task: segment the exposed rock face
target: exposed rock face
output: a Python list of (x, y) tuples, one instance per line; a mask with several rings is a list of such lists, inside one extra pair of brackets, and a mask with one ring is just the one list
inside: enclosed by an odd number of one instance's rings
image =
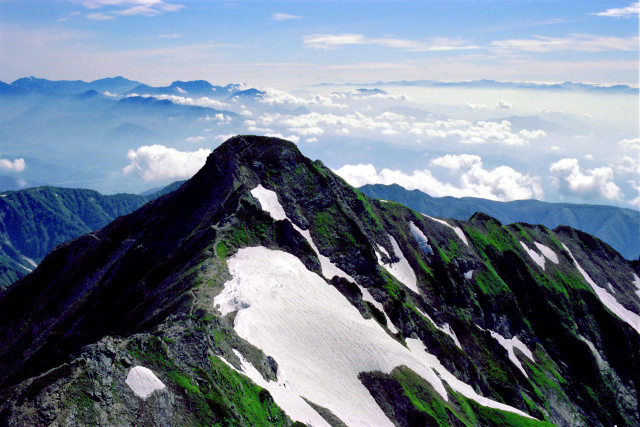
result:
[[(228, 140), (211, 154), (202, 170), (180, 188), (99, 230), (58, 247), (31, 273), (0, 295), (0, 419), (7, 424), (115, 424), (166, 425), (231, 423), (243, 425), (290, 424), (303, 418), (311, 423), (338, 425), (346, 420), (343, 407), (320, 394), (302, 392), (290, 362), (258, 347), (236, 318), (252, 312), (239, 293), (226, 316), (214, 302), (243, 271), (227, 269), (245, 247), (260, 246), (297, 257), (306, 273), (316, 275), (321, 286), (333, 286), (364, 322), (378, 322), (380, 348), (404, 346), (440, 376), (435, 379), (400, 365), (385, 372), (361, 371), (358, 377), (385, 418), (395, 425), (451, 424), (494, 425), (536, 423), (529, 417), (562, 425), (637, 425), (640, 339), (634, 320), (640, 310), (633, 265), (597, 239), (567, 227), (554, 230), (523, 224), (504, 226), (487, 215), (476, 214), (467, 221), (433, 220), (396, 203), (382, 203), (366, 198), (321, 164), (303, 157), (294, 144), (274, 138), (243, 136)], [(136, 365), (150, 370), (163, 385), (143, 399), (125, 381)], [(603, 300), (580, 272), (577, 265), (614, 300)], [(275, 195), (276, 206), (252, 195), (259, 186)], [(360, 349), (346, 346), (339, 351), (357, 359)], [(316, 325), (323, 334), (332, 334), (328, 323)], [(354, 410), (349, 417), (368, 419)], [(313, 347), (314, 336), (305, 337)]]

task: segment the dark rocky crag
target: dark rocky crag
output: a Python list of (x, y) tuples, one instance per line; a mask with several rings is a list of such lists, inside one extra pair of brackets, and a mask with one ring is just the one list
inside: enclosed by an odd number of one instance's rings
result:
[[(565, 226), (554, 230), (522, 223), (506, 226), (481, 213), (465, 221), (448, 221), (462, 230), (470, 245), (465, 245), (452, 229), (396, 203), (384, 203), (366, 198), (320, 163), (304, 158), (293, 143), (273, 138), (242, 136), (230, 139), (212, 153), (203, 168), (183, 186), (98, 230), (57, 247), (35, 270), (0, 295), (0, 424), (93, 424), (180, 425), (184, 424), (289, 425), (293, 422), (266, 391), (222, 361), (240, 367), (237, 351), (260, 371), (266, 381), (276, 379), (278, 363), (233, 331), (233, 315), (222, 317), (212, 302), (230, 276), (225, 262), (242, 247), (260, 245), (294, 254), (314, 273), (322, 271), (316, 253), (288, 220), (275, 221), (249, 192), (259, 184), (276, 192), (289, 219), (310, 232), (319, 251), (363, 286), (378, 300), (399, 332), (393, 337), (401, 342), (410, 337), (419, 338), (450, 372), (483, 395), (522, 410), (540, 422), (482, 406), (449, 389), (450, 400), (444, 402), (428, 383), (403, 366), (389, 373), (363, 372), (359, 378), (395, 425), (523, 425), (546, 423), (561, 425), (638, 425), (640, 334), (606, 307), (580, 273), (563, 243), (597, 285), (606, 286), (617, 303), (631, 312), (640, 314), (640, 301), (633, 281), (639, 270), (600, 240)], [(377, 245), (394, 254), (388, 235), (392, 235), (418, 278), (419, 294), (408, 289), (377, 264)], [(124, 382), (132, 365), (150, 367), (167, 387), (142, 400)], [(358, 286), (336, 277), (329, 281), (367, 318), (374, 318), (388, 331), (385, 314), (364, 299)], [(520, 339), (533, 353), (534, 363), (515, 350), (527, 377), (511, 361), (491, 332)], [(531, 248), (536, 241), (552, 249), (558, 255), (558, 264), (547, 261), (543, 271), (522, 248), (521, 241)], [(408, 225), (412, 221), (428, 239), (429, 250), (418, 245)], [(426, 313), (439, 325), (448, 323), (460, 342), (460, 346), (421, 314)], [(309, 402), (331, 425), (341, 423), (331, 411)], [(395, 255), (382, 261), (399, 261)]]

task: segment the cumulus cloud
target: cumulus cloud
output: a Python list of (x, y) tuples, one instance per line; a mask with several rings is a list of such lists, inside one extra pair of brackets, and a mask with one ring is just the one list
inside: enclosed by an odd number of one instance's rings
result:
[(614, 173), (612, 167), (601, 167), (588, 170), (584, 172), (581, 169), (578, 160), (574, 158), (564, 158), (550, 165), (550, 171), (553, 175), (553, 181), (560, 191), (570, 194), (577, 194), (588, 197), (602, 197), (609, 200), (622, 200), (622, 195), (621, 189), (613, 182)]
[(443, 38), (434, 38), (429, 43), (413, 40), (393, 38), (389, 37), (373, 38), (369, 38), (361, 34), (347, 33), (339, 34), (315, 34), (304, 37), (303, 42), (310, 47), (323, 50), (340, 47), (359, 45), (374, 45), (415, 52), (432, 51), (465, 50), (479, 49), (480, 46), (465, 43), (463, 40), (455, 40)]
[(207, 156), (212, 152), (208, 149), (201, 148), (193, 152), (179, 151), (173, 148), (155, 144), (150, 146), (142, 146), (135, 150), (132, 149), (128, 150), (127, 156), (130, 162), (123, 170), (125, 175), (135, 173), (147, 181), (157, 181), (173, 179), (181, 179), (190, 178), (205, 164)]
[(300, 19), (304, 18), (301, 16), (285, 13), (284, 13), (277, 12), (272, 14), (272, 19), (276, 21), (281, 21), (292, 20)]
[(440, 197), (446, 196), (463, 197), (469, 196), (504, 201), (534, 198), (541, 198), (544, 194), (539, 182), (539, 178), (523, 174), (507, 166), (499, 166), (490, 170), (483, 168), (482, 160), (479, 156), (463, 154), (464, 155), (448, 155), (433, 160), (431, 164), (462, 172), (457, 175), (458, 182), (445, 182), (435, 177), (429, 169), (415, 170), (410, 174), (399, 170), (384, 169), (378, 170), (371, 164), (346, 165), (334, 171), (352, 185), (359, 186), (366, 184), (398, 184), (410, 190), (417, 189), (433, 196)]
[(615, 166), (617, 172), (623, 174), (632, 174), (636, 176), (640, 177), (640, 159), (627, 156), (624, 156), (620, 162)]
[(619, 146), (620, 145), (624, 148), (631, 149), (640, 150), (640, 138), (634, 138), (632, 139), (624, 139), (619, 142)]
[(598, 12), (593, 14), (593, 15), (605, 17), (626, 18), (639, 15), (640, 13), (640, 2), (632, 3), (628, 6), (620, 8), (614, 8), (608, 9), (602, 12)]
[(0, 158), (0, 170), (8, 172), (16, 172), (18, 173), (23, 171), (26, 167), (26, 163), (24, 158), (19, 158), (12, 161), (4, 158)]

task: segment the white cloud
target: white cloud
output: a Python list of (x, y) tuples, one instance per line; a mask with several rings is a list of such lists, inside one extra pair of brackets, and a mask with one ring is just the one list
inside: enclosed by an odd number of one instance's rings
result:
[(638, 192), (638, 196), (628, 202), (629, 204), (637, 207), (640, 208), (640, 183), (634, 182), (631, 183), (631, 184), (636, 191)]
[(26, 167), (26, 163), (24, 158), (18, 158), (12, 161), (4, 158), (0, 158), (0, 169), (9, 172), (23, 172)]
[(263, 91), (264, 93), (260, 98), (260, 102), (269, 105), (280, 105), (284, 104), (303, 105), (316, 105), (326, 107), (339, 108), (341, 109), (349, 107), (347, 105), (334, 102), (331, 97), (319, 94), (312, 94), (309, 98), (305, 98), (293, 95), (287, 92), (271, 88), (268, 88)]
[(412, 40), (387, 37), (377, 38), (368, 38), (361, 34), (347, 33), (339, 34), (315, 34), (304, 37), (303, 42), (310, 47), (323, 50), (340, 47), (359, 45), (374, 45), (415, 52), (430, 51), (466, 50), (479, 49), (481, 46), (466, 44), (461, 40), (454, 40), (443, 38), (434, 38), (428, 43)]
[(620, 145), (624, 148), (631, 149), (640, 150), (640, 138), (634, 138), (632, 139), (624, 139), (619, 142), (619, 146)]
[(603, 36), (584, 34), (572, 34), (566, 37), (552, 37), (535, 35), (530, 39), (513, 39), (492, 41), (491, 45), (499, 52), (521, 51), (539, 53), (563, 51), (572, 51), (595, 52), (620, 50), (625, 51), (633, 51), (638, 49), (638, 36), (624, 37)]
[[(87, 9), (92, 10), (103, 10), (103, 12), (93, 12), (87, 15), (88, 19), (101, 20), (113, 19), (119, 16), (132, 16), (136, 15), (149, 16), (156, 16), (166, 12), (176, 12), (185, 7), (180, 4), (170, 3), (163, 0), (83, 0), (79, 2)], [(74, 2), (78, 0), (68, 0)]]
[(153, 181), (190, 178), (205, 164), (207, 156), (211, 153), (211, 150), (202, 148), (192, 152), (179, 151), (175, 149), (161, 145), (156, 144), (149, 146), (142, 146), (135, 150), (130, 149), (127, 154), (130, 164), (123, 169), (125, 175), (135, 173), (147, 181)]
[(203, 136), (193, 136), (195, 137), (190, 137), (186, 138), (186, 142), (194, 143), (201, 142), (207, 138)]
[(608, 9), (602, 12), (595, 13), (593, 14), (597, 16), (610, 17), (621, 18), (625, 18), (640, 14), (640, 2), (632, 3), (628, 6), (620, 8), (614, 8)]
[(574, 158), (564, 158), (550, 165), (550, 171), (553, 175), (553, 181), (560, 191), (571, 194), (578, 194), (589, 197), (601, 197), (611, 200), (622, 200), (622, 195), (621, 189), (613, 182), (613, 169), (610, 167), (601, 167), (588, 170), (582, 173), (578, 160)]
[(314, 112), (298, 115), (265, 113), (253, 122), (262, 126), (275, 127), (283, 127), (292, 132), (303, 135), (318, 135), (322, 133), (348, 134), (356, 136), (394, 136), (403, 134), (413, 139), (417, 136), (421, 139), (450, 138), (464, 144), (480, 144), (491, 143), (510, 146), (520, 146), (528, 144), (534, 139), (546, 136), (546, 132), (542, 130), (531, 130), (523, 129), (518, 132), (513, 132), (510, 121), (504, 120), (499, 122), (491, 121), (479, 121), (474, 123), (469, 121), (456, 119), (438, 120), (418, 119), (405, 115), (387, 111), (374, 116), (364, 114), (357, 111), (349, 114), (324, 113)]
[(623, 174), (631, 174), (637, 177), (640, 177), (640, 159), (627, 156), (624, 156), (620, 162), (615, 166), (616, 172)]
[(467, 168), (473, 165), (481, 164), (482, 160), (480, 156), (476, 155), (465, 154), (457, 155), (453, 155), (447, 154), (447, 155), (440, 157), (431, 160), (431, 164), (445, 168), (454, 171), (456, 171), (462, 168)]
[(538, 178), (523, 174), (507, 166), (500, 166), (490, 170), (484, 169), (480, 156), (462, 154), (464, 155), (449, 155), (432, 160), (433, 164), (455, 170), (463, 170), (457, 177), (458, 183), (444, 182), (435, 177), (429, 169), (416, 170), (409, 174), (399, 170), (384, 169), (378, 170), (371, 164), (346, 165), (334, 171), (352, 185), (359, 186), (366, 184), (398, 184), (410, 190), (417, 189), (436, 197), (450, 196), (459, 197), (471, 196), (503, 201), (534, 198), (541, 198), (544, 194)]
[(301, 16), (285, 13), (281, 13), (277, 12), (272, 14), (272, 19), (276, 21), (281, 21), (292, 20), (300, 19), (304, 18)]
[(498, 103), (498, 108), (505, 109), (510, 109), (512, 108), (512, 104), (504, 100), (499, 100)]
[[(175, 95), (161, 94), (157, 95), (141, 94), (132, 93), (127, 96), (130, 97), (138, 97), (152, 98), (160, 100), (168, 100), (176, 104), (185, 105), (206, 107), (209, 108), (227, 108), (231, 105), (207, 97), (195, 98), (186, 97)], [(178, 87), (177, 90), (181, 93), (187, 93), (184, 90)]]

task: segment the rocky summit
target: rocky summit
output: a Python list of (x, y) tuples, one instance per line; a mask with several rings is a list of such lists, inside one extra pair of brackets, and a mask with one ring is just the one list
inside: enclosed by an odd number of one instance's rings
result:
[(306, 159), (293, 143), (274, 138), (239, 135), (226, 141), (210, 155), (204, 167), (184, 185), (99, 229), (56, 247), (33, 271), (0, 293), (0, 422), (4, 425), (327, 425), (336, 426), (639, 425), (638, 398), (640, 372), (640, 266), (626, 260), (608, 245), (585, 233), (563, 226), (554, 229), (521, 223), (507, 225), (479, 212), (466, 221), (428, 217), (397, 203), (371, 199), (341, 180), (319, 161)]

